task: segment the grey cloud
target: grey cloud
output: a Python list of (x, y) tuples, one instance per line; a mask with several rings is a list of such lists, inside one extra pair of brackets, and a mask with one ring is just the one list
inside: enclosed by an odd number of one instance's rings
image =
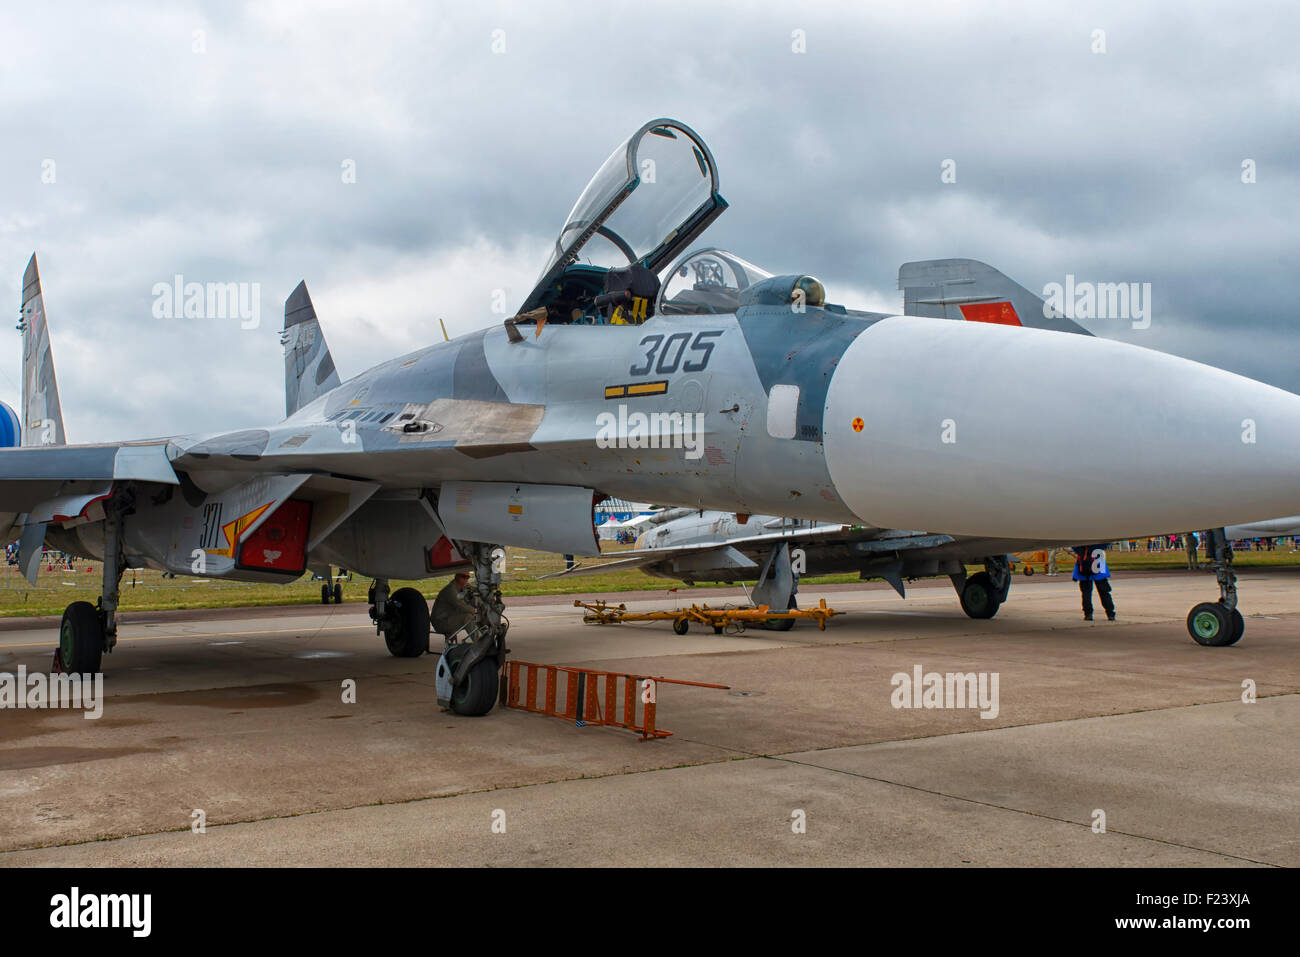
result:
[[(1254, 5), (1247, 15), (1231, 4), (1097, 4), (1082, 10), (935, 3), (829, 7), (671, 2), (571, 5), (562, 12), (511, 4), (319, 8), (271, 4), (139, 7), (56, 3), (0, 14), (12, 54), (0, 68), (0, 108), (9, 145), (0, 157), (0, 293), (17, 305), (20, 273), (32, 248), (39, 251), (69, 432), (80, 441), (247, 426), (275, 419), (283, 405), (277, 330), (283, 297), (304, 277), (319, 301), (349, 304), (320, 316), (345, 374), (435, 337), (439, 314), (458, 332), (494, 321), (483, 290), (525, 285), (542, 264), (480, 257), (488, 273), (459, 284), (435, 272), (485, 244), (509, 252), (543, 247), (591, 173), (615, 144), (651, 116), (674, 115), (698, 129), (715, 151), (730, 209), (704, 238), (766, 266), (816, 273), (830, 290), (885, 290), (896, 307), (896, 266), (909, 259), (968, 255), (988, 261), (1032, 289), (1064, 277), (1153, 282), (1157, 317), (1145, 334), (1099, 329), (1300, 391), (1290, 284), (1300, 255), (1300, 72), (1293, 49), (1300, 13), (1283, 4)], [(177, 273), (200, 280), (261, 282), (262, 329), (152, 319), (150, 288)], [(0, 389), (16, 400), (17, 336), (0, 350)], [(404, 287), (362, 301), (347, 291), (400, 274)], [(939, 163), (956, 159), (958, 183), (940, 184)], [(1256, 159), (1260, 181), (1241, 184), (1240, 162)], [(44, 158), (57, 160), (58, 184), (39, 182)], [(340, 182), (342, 160), (356, 160), (357, 184)], [(1090, 53), (1091, 32), (1106, 30), (1107, 53)], [(806, 31), (807, 54), (791, 52), (791, 31)], [(193, 30), (204, 29), (207, 53), (191, 52)], [(503, 30), (507, 53), (492, 54), (492, 31)], [(421, 304), (419, 264), (431, 275)]]

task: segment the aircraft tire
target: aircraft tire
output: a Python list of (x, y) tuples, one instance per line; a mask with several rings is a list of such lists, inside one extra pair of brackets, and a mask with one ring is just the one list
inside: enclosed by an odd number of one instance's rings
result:
[[(769, 619), (764, 621), (763, 626), (766, 630), (781, 631), (787, 631), (793, 628), (795, 621), (794, 619)], [(791, 597), (788, 610), (798, 610), (797, 598)]]
[(104, 640), (103, 630), (98, 612), (90, 602), (79, 601), (68, 605), (63, 615), (60, 628), (60, 660), (65, 673), (89, 674), (100, 672)]
[(332, 594), (333, 603), (338, 604), (342, 604), (342, 595), (343, 595), (341, 583), (335, 583)]
[(1203, 646), (1220, 647), (1232, 645), (1239, 639), (1244, 631), (1244, 619), (1239, 629), (1233, 616), (1240, 617), (1236, 610), (1229, 611), (1220, 602), (1205, 602), (1194, 606), (1187, 618), (1187, 629), (1192, 638)]
[(386, 603), (391, 605), (391, 626), (385, 632), (385, 643), (392, 656), (411, 658), (418, 657), (428, 651), (430, 631), (429, 610), (422, 594), (414, 588), (407, 587), (396, 590)]
[(963, 611), (972, 619), (992, 619), (1000, 607), (1001, 601), (997, 590), (994, 586), (991, 577), (985, 572), (978, 572), (967, 579), (960, 595), (960, 603)]
[(474, 664), (463, 682), (452, 690), (452, 708), (455, 713), (466, 716), (485, 716), (492, 708), (498, 696), (499, 674), (496, 659), (484, 658)]
[(330, 602), (330, 592), (328, 584), (321, 584), (321, 604), (327, 604)]

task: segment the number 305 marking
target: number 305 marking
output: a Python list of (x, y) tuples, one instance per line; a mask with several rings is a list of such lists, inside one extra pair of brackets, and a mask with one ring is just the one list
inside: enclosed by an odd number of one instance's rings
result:
[(674, 333), (666, 338), (661, 334), (645, 336), (638, 345), (646, 348), (642, 363), (632, 365), (629, 369), (629, 375), (647, 375), (653, 372), (661, 375), (675, 373), (680, 365), (681, 371), (692, 372), (703, 371), (708, 365), (715, 343), (713, 339), (723, 334), (723, 329), (698, 332), (692, 341), (691, 332)]

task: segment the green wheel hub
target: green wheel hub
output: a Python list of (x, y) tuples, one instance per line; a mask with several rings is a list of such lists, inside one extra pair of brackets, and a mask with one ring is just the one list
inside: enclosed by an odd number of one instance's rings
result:
[(1193, 617), (1193, 626), (1197, 635), (1202, 638), (1211, 639), (1218, 635), (1220, 628), (1220, 621), (1212, 612), (1202, 611)]

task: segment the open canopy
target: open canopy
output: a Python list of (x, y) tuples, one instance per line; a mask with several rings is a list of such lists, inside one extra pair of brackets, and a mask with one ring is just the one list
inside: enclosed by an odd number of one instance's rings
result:
[(582, 258), (599, 268), (640, 264), (655, 273), (690, 244), (728, 205), (718, 192), (718, 174), (712, 155), (700, 137), (679, 121), (664, 118), (648, 122), (611, 154), (583, 191), (561, 229), (538, 282), (518, 311), (523, 312), (547, 303), (564, 289), (564, 272)]

